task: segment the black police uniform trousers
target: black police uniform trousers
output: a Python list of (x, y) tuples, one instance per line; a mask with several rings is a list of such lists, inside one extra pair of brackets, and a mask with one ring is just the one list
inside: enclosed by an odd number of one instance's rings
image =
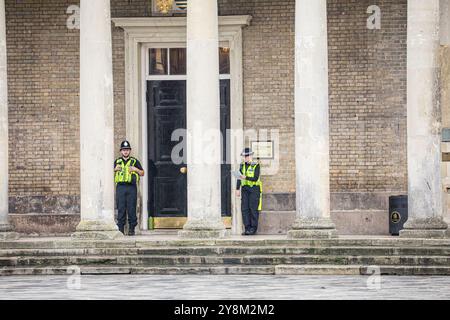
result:
[(134, 230), (137, 224), (136, 210), (137, 198), (137, 187), (135, 184), (127, 183), (118, 183), (116, 187), (116, 198), (118, 213), (118, 225), (119, 229), (123, 232), (126, 221), (126, 216), (128, 213), (128, 221), (130, 230)]
[(260, 199), (260, 190), (259, 186), (243, 186), (241, 193), (241, 209), (245, 231), (253, 233), (257, 233), (259, 214), (258, 208)]

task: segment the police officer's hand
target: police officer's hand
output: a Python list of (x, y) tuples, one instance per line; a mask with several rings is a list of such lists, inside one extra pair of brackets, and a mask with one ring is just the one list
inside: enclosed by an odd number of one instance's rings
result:
[(137, 168), (133, 166), (130, 166), (129, 169), (130, 172), (138, 172)]
[(236, 190), (236, 197), (240, 197), (241, 195), (241, 194), (240, 190)]
[(240, 176), (241, 180), (245, 180), (246, 178), (246, 176), (242, 175), (241, 174), (241, 178)]
[(116, 165), (115, 169), (113, 170), (117, 171), (121, 171), (122, 169), (122, 168), (120, 165)]

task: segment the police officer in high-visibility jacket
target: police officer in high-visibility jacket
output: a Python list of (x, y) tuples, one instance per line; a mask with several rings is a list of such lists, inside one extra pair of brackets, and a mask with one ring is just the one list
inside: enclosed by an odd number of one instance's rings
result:
[(129, 231), (128, 235), (135, 235), (135, 228), (137, 224), (136, 210), (137, 198), (137, 187), (139, 183), (139, 178), (144, 175), (144, 171), (139, 161), (135, 158), (130, 156), (131, 150), (131, 144), (127, 141), (122, 141), (120, 148), (121, 157), (115, 160), (114, 166), (116, 190), (116, 197), (118, 213), (118, 227), (121, 232), (124, 233), (124, 227), (126, 222), (127, 214), (128, 214)]
[[(244, 162), (240, 166), (241, 179), (237, 179), (237, 187), (236, 194), (238, 197), (242, 196), (241, 201), (241, 208), (244, 226), (245, 226), (245, 231), (242, 235), (253, 235), (257, 233), (259, 214), (260, 213), (262, 204), (262, 183), (260, 177), (260, 167), (259, 163), (253, 162), (252, 159), (253, 151), (249, 148), (245, 148), (241, 154), (244, 158)], [(241, 194), (240, 188), (242, 192)]]

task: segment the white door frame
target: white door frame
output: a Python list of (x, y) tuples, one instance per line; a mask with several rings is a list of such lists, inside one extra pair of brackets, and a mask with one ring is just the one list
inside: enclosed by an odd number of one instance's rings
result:
[[(112, 18), (115, 26), (124, 29), (125, 47), (125, 90), (126, 112), (126, 135), (131, 144), (135, 146), (134, 153), (142, 160), (144, 168), (148, 168), (147, 153), (147, 141), (146, 86), (147, 76), (146, 63), (147, 55), (144, 50), (149, 47), (186, 47), (186, 17), (166, 17), (164, 18)], [(230, 48), (230, 101), (231, 105), (230, 114), (232, 135), (231, 148), (232, 170), (237, 170), (240, 162), (240, 151), (243, 147), (243, 86), (242, 63), (242, 28), (250, 24), (251, 16), (219, 16), (219, 40), (221, 46), (226, 46)], [(141, 179), (142, 191), (139, 196), (141, 224), (141, 230), (148, 230), (148, 210), (147, 206), (148, 190), (148, 179)], [(232, 234), (240, 234), (242, 229), (242, 219), (234, 193), (233, 182), (231, 186), (232, 214)], [(242, 133), (236, 136), (236, 132)]]

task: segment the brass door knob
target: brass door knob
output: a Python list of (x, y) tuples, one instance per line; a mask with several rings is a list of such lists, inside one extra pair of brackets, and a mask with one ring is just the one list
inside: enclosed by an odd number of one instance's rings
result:
[(182, 174), (186, 174), (187, 172), (187, 167), (182, 167), (181, 169), (180, 167), (180, 171)]

